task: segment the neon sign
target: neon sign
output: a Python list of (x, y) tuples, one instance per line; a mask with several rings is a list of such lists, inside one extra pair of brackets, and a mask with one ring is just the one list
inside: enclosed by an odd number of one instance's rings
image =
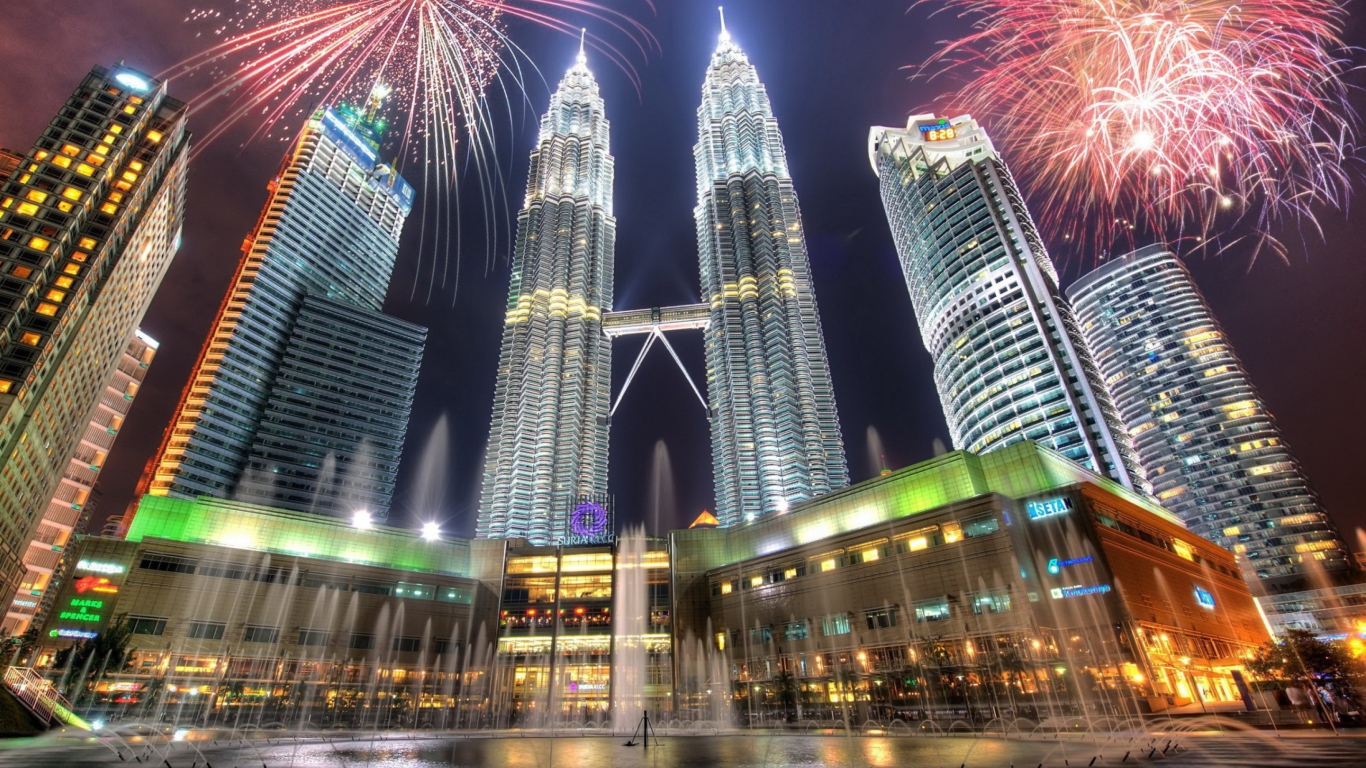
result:
[(92, 592), (104, 594), (115, 594), (119, 592), (119, 587), (115, 585), (106, 577), (101, 577), (92, 575), (88, 575), (73, 582), (73, 586), (78, 594), (83, 594), (87, 592)]
[(917, 126), (922, 138), (926, 141), (939, 141), (948, 140), (956, 138), (956, 129), (951, 125), (947, 119), (942, 119), (933, 123), (922, 124)]
[(55, 637), (71, 639), (93, 639), (97, 637), (99, 633), (92, 631), (62, 628), (49, 631), (49, 637)]
[(89, 613), (88, 610), (102, 610), (104, 601), (93, 599), (73, 598), (70, 602), (70, 607), (80, 609), (76, 611), (64, 611), (60, 613), (58, 619), (63, 620), (90, 622), (97, 622), (101, 620), (101, 615), (97, 613)]
[(125, 573), (125, 567), (119, 564), (81, 559), (76, 566), (76, 570), (108, 574), (121, 574)]
[(1194, 587), (1194, 594), (1197, 602), (1203, 609), (1212, 610), (1216, 608), (1216, 602), (1213, 594), (1199, 586)]
[(1026, 501), (1026, 511), (1030, 520), (1035, 520), (1055, 516), (1068, 514), (1073, 508), (1072, 500), (1068, 497), (1059, 497), (1050, 499)]
[(1053, 558), (1049, 560), (1047, 569), (1050, 574), (1056, 575), (1060, 573), (1063, 568), (1093, 562), (1093, 556), (1086, 556), (1081, 558), (1063, 559)]
[(610, 497), (585, 495), (578, 496), (578, 503), (567, 516), (564, 523), (563, 544), (598, 544), (610, 542), (613, 534), (613, 520)]
[(1077, 585), (1059, 588), (1052, 588), (1049, 594), (1055, 599), (1061, 599), (1081, 596), (1105, 594), (1112, 591), (1112, 587), (1106, 584), (1086, 586)]

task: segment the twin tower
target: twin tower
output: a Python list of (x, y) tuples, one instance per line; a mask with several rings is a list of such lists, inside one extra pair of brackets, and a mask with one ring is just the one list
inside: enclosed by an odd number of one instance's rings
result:
[(532, 156), (525, 205), (520, 212), (477, 529), (478, 537), (523, 537), (535, 544), (557, 543), (572, 535), (570, 514), (580, 503), (607, 493), (612, 339), (627, 333), (651, 333), (650, 343), (667, 328), (704, 328), (717, 518), (725, 526), (785, 511), (788, 506), (848, 485), (848, 473), (797, 202), (778, 125), (757, 72), (724, 29), (706, 75), (694, 149), (698, 196), (696, 218), (702, 304), (658, 310), (612, 312), (616, 222), (612, 206), (614, 167), (603, 100), (582, 51), (552, 97)]

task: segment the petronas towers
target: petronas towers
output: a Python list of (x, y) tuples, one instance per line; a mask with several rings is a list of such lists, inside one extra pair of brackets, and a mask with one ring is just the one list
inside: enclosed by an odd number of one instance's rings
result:
[[(764, 87), (742, 51), (723, 30), (705, 78), (695, 152), (698, 198), (695, 211), (703, 303), (690, 309), (707, 312), (705, 340), (717, 516), (723, 526), (787, 511), (789, 506), (847, 485), (848, 475), (798, 207), (781, 137)], [(613, 166), (603, 102), (582, 52), (552, 97), (532, 159), (525, 206), (520, 213), (478, 523), (479, 537), (523, 537), (540, 545), (564, 540), (570, 512), (584, 500), (607, 492), (611, 343), (603, 328), (612, 311), (615, 220), (612, 215)]]
[(538, 146), (532, 155), (525, 206), (520, 213), (477, 529), (479, 538), (522, 537), (538, 544), (559, 540), (565, 533), (565, 521), (579, 494), (605, 494), (607, 487), (611, 345), (602, 330), (602, 315), (612, 306), (615, 223), (612, 213), (613, 160), (609, 146), (609, 126), (596, 82), (582, 53), (560, 84), (542, 121)]

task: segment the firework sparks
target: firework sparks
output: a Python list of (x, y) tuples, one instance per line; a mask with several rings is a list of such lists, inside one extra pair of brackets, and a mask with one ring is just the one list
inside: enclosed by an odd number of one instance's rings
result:
[(948, 8), (975, 18), (973, 33), (945, 45), (926, 66), (971, 71), (970, 82), (954, 94), (956, 104), (986, 118), (1033, 194), (1041, 223), (1055, 236), (1104, 251), (1130, 240), (1135, 229), (1205, 241), (1220, 225), (1249, 224), (1260, 242), (1281, 248), (1269, 231), (1278, 222), (1294, 219), (1314, 226), (1314, 206), (1342, 207), (1348, 189), (1347, 162), (1357, 119), (1346, 99), (1340, 6), (1330, 0), (1252, 0), (1235, 4), (1220, 0), (946, 0)]
[[(433, 258), (417, 270), (429, 293), (458, 276), (446, 254), (459, 255), (457, 170), (461, 147), (468, 149), (483, 200), (490, 255), (496, 251), (499, 211), (496, 201), (502, 185), (489, 118), (489, 91), (507, 99), (523, 91), (523, 54), (508, 36), (509, 20), (521, 20), (578, 36), (581, 30), (572, 21), (589, 21), (624, 36), (644, 54), (654, 42), (645, 26), (594, 0), (243, 0), (229, 16), (214, 8), (193, 11), (187, 20), (204, 25), (218, 42), (161, 75), (203, 77), (209, 84), (190, 101), (193, 113), (213, 106), (221, 116), (198, 140), (203, 148), (243, 122), (253, 126), (250, 140), (289, 135), (302, 114), (321, 105), (366, 104), (370, 117), (393, 114), (391, 133), (400, 171), (422, 176), (422, 242), (418, 258), (433, 250)], [(589, 32), (587, 41), (634, 77), (628, 56), (608, 41)]]

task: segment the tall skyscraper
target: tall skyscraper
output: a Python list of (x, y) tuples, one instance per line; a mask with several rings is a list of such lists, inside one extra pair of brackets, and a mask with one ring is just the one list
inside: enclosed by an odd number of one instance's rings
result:
[(119, 433), (159, 346), (156, 341), (139, 330), (127, 346), (118, 365), (110, 374), (96, 408), (91, 412), (90, 420), (66, 466), (57, 493), (50, 501), (23, 558), (26, 572), (9, 605), (1, 626), (11, 636), (22, 634), (33, 622), (41, 623), (58, 587), (75, 565), (71, 560), (73, 537), (83, 533), (96, 504), (98, 476)]
[(1070, 286), (1067, 292), (1159, 501), (1195, 532), (1235, 552), (1254, 591), (1322, 586), (1326, 580), (1306, 577), (1311, 571), (1336, 572), (1356, 570), (1350, 552), (1339, 535), (1184, 264), (1162, 246), (1150, 246), (1105, 263)]
[(413, 402), (427, 329), (342, 302), (312, 295), (306, 296), (296, 318), (249, 454), (249, 470), (238, 486), (237, 497), (243, 501), (347, 517), (360, 509), (385, 511), (390, 503)]
[[(269, 187), (270, 195), (253, 235), (244, 243), (242, 260), (167, 434), (151, 477), (144, 478), (145, 491), (154, 495), (233, 497), (242, 494), (291, 509), (325, 511), (344, 505), (343, 487), (371, 486), (372, 515), (385, 515), (395, 469), (378, 469), (368, 457), (354, 467), (359, 476), (348, 480), (352, 459), (364, 454), (361, 444), (392, 443), (395, 430), (406, 426), (408, 402), (400, 395), (384, 419), (371, 420), (370, 405), (329, 415), (331, 432), (323, 439), (320, 424), (298, 424), (299, 415), (316, 411), (321, 398), (356, 403), (391, 394), (391, 384), (413, 378), (422, 345), (410, 328), (392, 336), (393, 352), (384, 363), (393, 382), (382, 382), (351, 366), (364, 359), (367, 368), (379, 365), (369, 344), (357, 346), (352, 364), (336, 348), (319, 355), (316, 316), (305, 311), (310, 296), (345, 305), (368, 320), (357, 327), (397, 325), (379, 314), (391, 277), (403, 224), (413, 205), (414, 191), (393, 169), (379, 160), (379, 135), (370, 116), (342, 108), (321, 110), (310, 118)], [(239, 487), (251, 463), (255, 446), (259, 465), (245, 488)], [(329, 383), (327, 394), (317, 381), (340, 368), (347, 372)], [(299, 367), (318, 366), (303, 379), (299, 381)], [(260, 432), (268, 419), (278, 432)], [(280, 387), (293, 387), (287, 400)], [(279, 493), (266, 487), (278, 480)]]
[(707, 72), (698, 114), (698, 142), (694, 149), (698, 194), (696, 220), (703, 301), (711, 306), (711, 318), (705, 337), (717, 518), (726, 526), (787, 510), (788, 506), (848, 485), (848, 472), (796, 194), (788, 169), (783, 141), (765, 89), (755, 69), (724, 28)]
[(177, 248), (182, 220), (189, 141), (185, 105), (167, 96), (165, 83), (125, 67), (92, 69), (0, 191), (0, 411), (0, 594), (12, 595), (25, 571), (21, 558), (54, 497), (80, 505), (77, 489), (61, 483), (113, 371), (117, 368)]
[(924, 343), (934, 362), (936, 383), (954, 447), (981, 453), (1029, 438), (1129, 487), (1145, 487), (1142, 471), (1118, 416), (1058, 286), (1058, 278), (1010, 172), (981, 127), (969, 115), (948, 120), (922, 114), (911, 117), (905, 129), (874, 127), (870, 134), (869, 151)]
[(602, 494), (607, 491), (611, 348), (602, 330), (602, 314), (612, 309), (615, 231), (612, 203), (614, 167), (603, 100), (581, 50), (576, 62), (561, 81), (542, 120), (538, 146), (532, 153), (526, 198), (519, 219), (477, 529), (478, 537), (524, 537), (536, 544), (551, 543), (565, 534), (565, 522), (579, 496)]

